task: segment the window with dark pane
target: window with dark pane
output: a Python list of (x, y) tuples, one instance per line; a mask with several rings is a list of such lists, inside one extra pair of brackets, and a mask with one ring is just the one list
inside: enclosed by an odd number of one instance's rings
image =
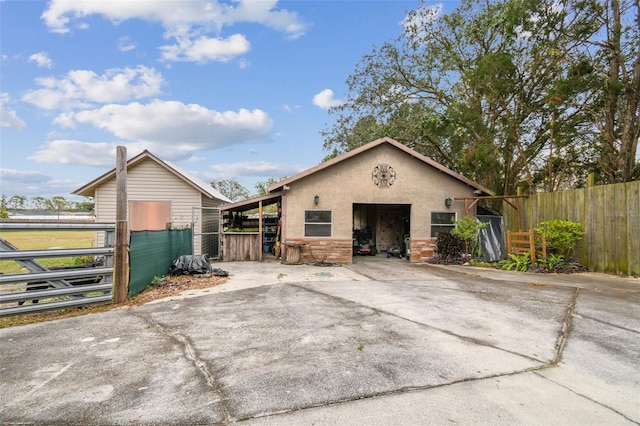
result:
[(443, 232), (448, 232), (452, 230), (455, 226), (453, 221), (456, 217), (456, 212), (431, 212), (431, 237), (438, 237), (439, 234)]
[(305, 237), (331, 237), (332, 231), (332, 211), (328, 210), (305, 210)]

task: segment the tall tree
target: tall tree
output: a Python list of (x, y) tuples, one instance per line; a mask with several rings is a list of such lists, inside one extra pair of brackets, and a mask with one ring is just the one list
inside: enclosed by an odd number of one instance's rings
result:
[(227, 197), (232, 201), (240, 201), (249, 198), (249, 191), (237, 181), (233, 179), (224, 179), (210, 182), (211, 186)]
[(24, 196), (18, 195), (14, 195), (9, 198), (9, 199), (7, 203), (8, 207), (15, 209), (24, 209), (26, 205), (27, 198)]
[(579, 46), (599, 31), (592, 15), (581, 12), (580, 0), (464, 0), (455, 11), (445, 15), (438, 7), (421, 7), (409, 13), (405, 22), (405, 31), (396, 41), (386, 43), (363, 58), (347, 81), (349, 89), (346, 103), (331, 110), (340, 116), (333, 128), (324, 131), (325, 149), (333, 155), (354, 148), (363, 138), (358, 135), (378, 135), (383, 132), (392, 137), (398, 132), (405, 138), (402, 142), (501, 194), (514, 194), (517, 186), (524, 184), (532, 192), (545, 185), (551, 190), (574, 184), (582, 164), (590, 159), (594, 132), (586, 108), (594, 94), (587, 89), (594, 73)]
[(69, 208), (70, 205), (68, 201), (62, 196), (54, 196), (50, 199), (46, 199), (46, 205), (48, 209), (54, 210), (59, 212)]
[(75, 203), (75, 208), (77, 211), (84, 212), (93, 212), (95, 207), (95, 203), (92, 198), (85, 197), (84, 201), (76, 202)]
[(602, 31), (605, 35), (604, 39), (595, 38), (592, 42), (599, 49), (595, 59), (595, 63), (600, 77), (599, 83), (601, 108), (594, 108), (594, 115), (600, 134), (600, 156), (598, 164), (604, 182), (611, 183), (629, 181), (640, 178), (640, 160), (638, 156), (638, 142), (640, 138), (640, 2), (636, 0), (606, 0), (602, 3), (593, 1), (591, 9), (601, 25)]
[(41, 210), (45, 208), (46, 206), (46, 199), (43, 197), (39, 196), (35, 196), (31, 198), (31, 204), (33, 208), (37, 210)]

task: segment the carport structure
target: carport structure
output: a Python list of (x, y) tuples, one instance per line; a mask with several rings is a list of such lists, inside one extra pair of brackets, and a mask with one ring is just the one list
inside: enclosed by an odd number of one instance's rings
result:
[[(223, 217), (223, 225), (224, 229), (222, 233), (223, 260), (227, 261), (232, 260), (255, 260), (262, 261), (265, 254), (261, 247), (265, 237), (264, 208), (273, 205), (279, 206), (275, 209), (279, 211), (283, 193), (282, 191), (276, 191), (265, 195), (238, 202), (227, 204), (221, 207), (221, 213)], [(249, 231), (235, 232), (232, 222), (235, 214), (242, 218), (249, 211), (257, 211), (258, 226), (255, 231)]]

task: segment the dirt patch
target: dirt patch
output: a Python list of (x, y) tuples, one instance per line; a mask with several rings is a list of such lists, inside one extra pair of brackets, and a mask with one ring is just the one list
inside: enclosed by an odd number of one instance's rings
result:
[(527, 282), (526, 284), (527, 286), (538, 287), (549, 287), (549, 285), (547, 284), (532, 282)]
[(226, 282), (227, 277), (207, 276), (197, 276), (184, 275), (180, 276), (172, 276), (164, 277), (162, 281), (149, 287), (141, 293), (129, 299), (125, 305), (138, 306), (156, 300), (177, 295), (185, 291), (207, 288), (216, 286)]

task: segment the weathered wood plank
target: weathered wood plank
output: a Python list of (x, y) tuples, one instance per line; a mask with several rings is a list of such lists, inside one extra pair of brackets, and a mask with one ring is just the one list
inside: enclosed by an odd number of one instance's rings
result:
[(628, 275), (629, 263), (627, 245), (628, 236), (627, 231), (627, 204), (626, 191), (627, 185), (623, 183), (613, 185), (613, 193), (614, 201), (613, 205), (621, 210), (621, 214), (616, 214), (614, 223), (615, 229), (615, 258), (610, 259), (607, 269), (615, 270), (616, 274)]
[(628, 275), (636, 276), (640, 276), (640, 181), (627, 183), (626, 195), (627, 223), (627, 237)]
[(228, 233), (224, 235), (224, 248), (223, 257), (224, 261), (246, 261), (259, 260), (259, 258), (261, 247), (258, 233)]
[(600, 186), (596, 187), (592, 187), (591, 206), (592, 214), (592, 228), (593, 234), (591, 237), (593, 241), (592, 251), (596, 254), (601, 254), (594, 257), (592, 266), (594, 271), (599, 272), (605, 272), (607, 261), (610, 256), (609, 250), (607, 234), (608, 227), (605, 218), (604, 209), (600, 206), (604, 206), (605, 199), (604, 196), (604, 189)]

